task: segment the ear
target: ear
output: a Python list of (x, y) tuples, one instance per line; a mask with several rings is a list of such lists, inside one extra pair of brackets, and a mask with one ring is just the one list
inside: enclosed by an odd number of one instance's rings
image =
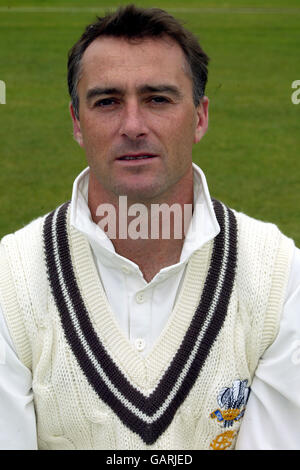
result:
[(80, 123), (79, 119), (77, 119), (73, 105), (70, 102), (69, 108), (73, 124), (73, 132), (74, 138), (78, 143), (82, 148), (83, 146), (83, 141), (80, 127)]
[(195, 144), (199, 142), (202, 138), (206, 132), (208, 127), (208, 114), (209, 100), (205, 95), (201, 100), (200, 104), (198, 105), (196, 109), (197, 117), (197, 125), (195, 131), (194, 142)]

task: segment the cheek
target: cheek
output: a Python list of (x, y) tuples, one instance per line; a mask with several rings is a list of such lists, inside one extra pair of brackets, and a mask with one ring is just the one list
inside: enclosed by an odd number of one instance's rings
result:
[(177, 149), (181, 151), (184, 150), (186, 154), (186, 151), (190, 152), (194, 142), (195, 132), (195, 122), (189, 116), (189, 119), (178, 119), (174, 121), (170, 130), (168, 134), (170, 145), (172, 145), (175, 150)]
[(97, 150), (97, 152), (105, 149), (110, 139), (110, 133), (108, 132), (107, 125), (99, 124), (93, 119), (85, 119), (82, 124), (81, 130), (82, 132), (83, 146), (86, 151)]

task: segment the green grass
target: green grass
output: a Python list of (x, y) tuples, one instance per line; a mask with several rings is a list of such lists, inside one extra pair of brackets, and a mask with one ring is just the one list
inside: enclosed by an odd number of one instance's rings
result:
[[(300, 218), (300, 160), (298, 156), (300, 145), (300, 106), (291, 103), (291, 83), (300, 77), (300, 38), (299, 33), (300, 11), (298, 0), (279, 1), (275, 0), (229, 1), (189, 1), (184, 3), (176, 0), (158, 3), (138, 1), (139, 6), (158, 6), (172, 11), (197, 35), (211, 59), (207, 92), (210, 99), (210, 128), (204, 139), (194, 149), (194, 160), (205, 170), (212, 195), (233, 207), (257, 218), (274, 222), (300, 246), (299, 222)], [(68, 50), (80, 35), (85, 25), (94, 20), (95, 12), (78, 9), (99, 7), (99, 12), (127, 2), (71, 1), (14, 0), (9, 2), (0, 1), (0, 79), (5, 81), (7, 89), (6, 104), (0, 106), (0, 157), (1, 161), (0, 184), (0, 237), (18, 228), (70, 198), (74, 178), (86, 165), (83, 152), (73, 140), (68, 109), (69, 100), (66, 83), (66, 56)], [(72, 12), (54, 10), (74, 7)], [(54, 9), (42, 13), (41, 7)], [(8, 5), (12, 11), (4, 11)]]

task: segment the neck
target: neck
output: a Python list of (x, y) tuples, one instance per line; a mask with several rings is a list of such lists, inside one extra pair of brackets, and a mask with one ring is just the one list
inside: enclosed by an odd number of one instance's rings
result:
[(126, 196), (109, 195), (90, 172), (88, 202), (93, 221), (103, 229), (111, 240), (117, 253), (134, 262), (140, 267), (146, 281), (150, 281), (162, 268), (179, 262), (186, 231), (192, 218), (193, 200), (193, 173), (191, 169), (169, 192), (146, 201), (128, 199)]

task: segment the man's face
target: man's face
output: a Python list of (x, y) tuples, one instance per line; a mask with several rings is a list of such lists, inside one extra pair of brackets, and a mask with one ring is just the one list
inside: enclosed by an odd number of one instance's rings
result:
[(191, 172), (193, 144), (198, 142), (206, 132), (208, 115), (208, 102), (206, 98), (197, 109), (194, 104), (192, 82), (182, 49), (171, 39), (144, 39), (133, 43), (121, 38), (101, 37), (92, 42), (83, 55), (81, 73), (77, 91), (79, 98), (79, 121), (75, 118), (74, 111), (71, 105), (75, 139), (85, 150), (92, 177), (100, 189), (110, 197), (126, 195), (131, 199), (139, 201), (157, 198), (162, 199), (172, 192)]

